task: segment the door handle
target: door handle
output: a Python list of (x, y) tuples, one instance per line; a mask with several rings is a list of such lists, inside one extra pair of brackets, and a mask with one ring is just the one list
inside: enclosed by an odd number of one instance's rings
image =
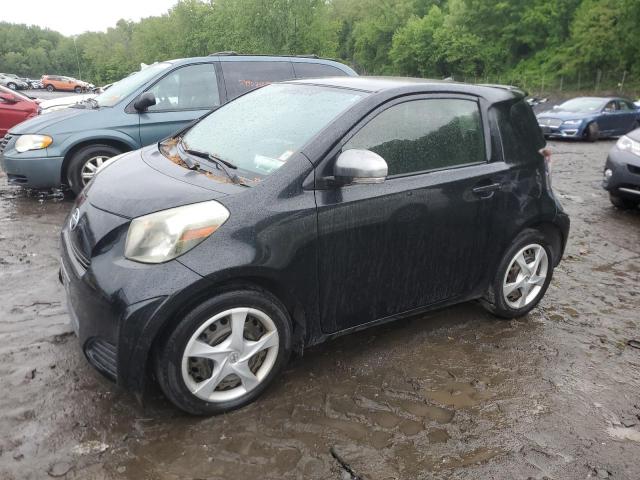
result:
[(493, 196), (494, 192), (500, 190), (503, 184), (497, 183), (492, 184), (484, 185), (477, 186), (472, 189), (472, 192), (476, 195), (481, 198), (489, 198)]

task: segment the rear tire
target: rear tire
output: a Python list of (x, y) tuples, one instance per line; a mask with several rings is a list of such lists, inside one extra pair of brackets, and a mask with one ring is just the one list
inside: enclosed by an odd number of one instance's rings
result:
[(52, 85), (50, 84), (46, 86), (46, 90), (50, 92), (51, 92), (55, 91), (55, 87)]
[(74, 88), (74, 92), (79, 94), (80, 93), (82, 92), (82, 88), (78, 86)]
[(172, 403), (185, 412), (195, 415), (211, 415), (227, 412), (241, 407), (255, 400), (278, 375), (289, 359), (291, 347), (291, 323), (286, 310), (278, 300), (265, 290), (246, 289), (224, 292), (202, 303), (180, 320), (177, 326), (156, 349), (155, 356), (156, 375), (161, 389)]
[(68, 165), (66, 173), (67, 183), (69, 187), (76, 195), (80, 193), (84, 187), (92, 177), (90, 174), (94, 173), (101, 164), (109, 158), (119, 155), (122, 151), (109, 145), (101, 144), (96, 144), (85, 147), (76, 152), (72, 157)]
[(15, 90), (17, 89), (17, 85), (15, 83), (11, 82), (10, 81), (7, 85), (7, 87), (11, 89), (11, 90)]
[(586, 127), (584, 134), (585, 139), (590, 142), (596, 142), (599, 138), (599, 127), (597, 123), (593, 122)]
[(609, 195), (610, 201), (614, 207), (623, 210), (627, 210), (636, 208), (640, 203), (639, 201), (635, 201), (630, 199), (621, 197), (610, 193)]
[(520, 233), (505, 253), (498, 267), (494, 277), (485, 295), (481, 300), (482, 305), (490, 312), (499, 317), (507, 319), (522, 317), (535, 308), (545, 294), (553, 275), (553, 253), (549, 242), (543, 233), (537, 230), (527, 229)]

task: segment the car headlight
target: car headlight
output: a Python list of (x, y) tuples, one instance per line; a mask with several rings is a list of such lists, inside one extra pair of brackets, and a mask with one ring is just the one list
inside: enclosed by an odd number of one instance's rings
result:
[(221, 203), (214, 201), (198, 203), (174, 208), (136, 218), (131, 223), (128, 231), (125, 248), (125, 258), (143, 263), (162, 263), (178, 257), (195, 247), (216, 231), (229, 218), (229, 212)]
[(583, 120), (579, 119), (581, 120), (567, 120), (563, 122), (563, 125), (577, 125), (581, 124)]
[(16, 142), (15, 147), (16, 151), (20, 152), (20, 153), (32, 150), (37, 150), (47, 148), (53, 141), (52, 137), (45, 135), (21, 135)]
[(625, 135), (625, 136), (620, 137), (615, 146), (620, 150), (629, 152), (638, 156), (640, 156), (640, 142), (638, 142)]

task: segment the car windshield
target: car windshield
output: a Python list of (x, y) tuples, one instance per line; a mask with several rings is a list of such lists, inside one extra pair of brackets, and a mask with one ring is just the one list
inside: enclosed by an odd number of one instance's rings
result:
[(212, 113), (194, 126), (182, 137), (182, 144), (185, 149), (206, 153), (236, 165), (240, 171), (239, 176), (248, 171), (246, 178), (256, 181), (270, 174), (279, 168), (296, 152), (340, 114), (349, 108), (366, 95), (362, 92), (337, 88), (295, 84), (273, 84), (243, 96)]
[(95, 98), (99, 106), (104, 107), (112, 107), (128, 96), (159, 73), (167, 68), (172, 64), (164, 62), (152, 65), (142, 70), (119, 81), (106, 91)]
[(565, 102), (560, 105), (559, 108), (566, 111), (575, 112), (588, 112), (599, 111), (602, 106), (604, 102), (603, 99), (597, 98), (576, 98)]

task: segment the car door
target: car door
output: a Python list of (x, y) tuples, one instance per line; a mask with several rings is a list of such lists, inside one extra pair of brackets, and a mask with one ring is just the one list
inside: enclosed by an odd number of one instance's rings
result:
[(129, 112), (139, 116), (140, 145), (148, 145), (158, 141), (176, 132), (189, 123), (203, 116), (213, 109), (218, 108), (221, 103), (220, 91), (215, 63), (210, 62), (187, 65), (180, 67), (170, 72), (159, 80), (147, 90), (153, 93), (156, 98), (156, 104), (150, 107), (145, 111), (140, 113), (128, 107)]
[(619, 118), (618, 130), (617, 134), (622, 135), (627, 133), (635, 128), (637, 120), (636, 121), (637, 115), (636, 111), (630, 104), (623, 100), (617, 100), (618, 108), (617, 114)]
[(488, 237), (487, 221), (490, 217), (494, 184), (487, 162), (486, 133), (477, 99), (470, 97), (446, 97), (422, 96), (396, 100), (365, 120), (328, 161), (332, 163), (339, 152), (353, 148), (373, 150), (385, 159), (389, 168), (389, 175), (384, 183), (317, 190), (320, 312), (323, 330), (329, 333), (465, 296), (474, 288), (483, 270), (483, 254)]
[(616, 132), (619, 127), (619, 118), (617, 114), (618, 108), (617, 102), (613, 100), (607, 103), (604, 107), (598, 120), (598, 125), (599, 129), (602, 134), (612, 134)]

